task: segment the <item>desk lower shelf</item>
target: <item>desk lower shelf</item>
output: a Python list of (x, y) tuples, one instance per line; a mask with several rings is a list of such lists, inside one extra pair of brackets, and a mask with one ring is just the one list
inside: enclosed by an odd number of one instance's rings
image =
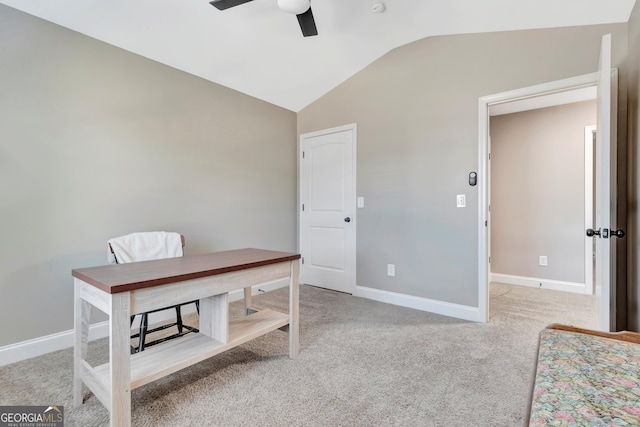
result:
[[(272, 331), (280, 328), (289, 324), (289, 315), (266, 309), (232, 321), (229, 325), (229, 342), (225, 344), (198, 333), (180, 338), (132, 355), (130, 359), (131, 366), (130, 371), (131, 390), (192, 365)], [(86, 383), (92, 383), (91, 377), (99, 382), (105, 390), (109, 390), (110, 378), (109, 363), (92, 368), (85, 363), (82, 376)]]

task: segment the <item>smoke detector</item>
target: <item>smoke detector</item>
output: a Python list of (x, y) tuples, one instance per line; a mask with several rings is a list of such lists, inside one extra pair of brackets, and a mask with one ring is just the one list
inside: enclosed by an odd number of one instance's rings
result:
[(383, 13), (386, 9), (386, 5), (384, 2), (378, 1), (376, 2), (374, 2), (371, 6), (371, 11), (374, 13)]

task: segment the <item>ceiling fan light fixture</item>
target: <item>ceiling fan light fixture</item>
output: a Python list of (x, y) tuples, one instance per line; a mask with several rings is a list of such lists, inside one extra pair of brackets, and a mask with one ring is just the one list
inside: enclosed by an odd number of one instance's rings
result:
[(310, 7), (310, 0), (278, 0), (277, 4), (280, 9), (285, 12), (297, 15), (301, 14), (307, 11)]

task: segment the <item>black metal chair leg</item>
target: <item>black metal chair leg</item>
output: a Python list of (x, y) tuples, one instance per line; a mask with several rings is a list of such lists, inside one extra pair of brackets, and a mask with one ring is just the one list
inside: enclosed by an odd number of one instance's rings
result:
[(183, 324), (181, 314), (181, 309), (180, 305), (175, 307), (176, 311), (176, 324), (178, 329), (178, 333), (182, 333), (183, 331)]
[(199, 315), (199, 300), (196, 300), (195, 303), (198, 315)]
[[(132, 345), (131, 344), (130, 352), (131, 354), (135, 354), (136, 352), (136, 348)], [(130, 318), (130, 329), (132, 325), (135, 317), (135, 315), (131, 315)]]
[(144, 350), (145, 342), (146, 335), (148, 326), (148, 314), (144, 312), (141, 316), (140, 332), (139, 339), (139, 344), (138, 351), (140, 352)]

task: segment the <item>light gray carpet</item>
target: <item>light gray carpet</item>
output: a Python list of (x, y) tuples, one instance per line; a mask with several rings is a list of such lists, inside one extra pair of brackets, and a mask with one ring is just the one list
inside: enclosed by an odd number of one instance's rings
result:
[[(134, 426), (414, 426), (521, 426), (524, 422), (533, 372), (538, 332), (549, 323), (557, 322), (586, 327), (595, 327), (595, 303), (593, 297), (492, 283), (490, 324), (478, 324), (363, 299), (307, 286), (301, 286), (301, 352), (299, 358), (288, 360), (288, 338), (284, 332), (276, 331), (242, 346), (133, 391), (132, 396), (132, 420)], [(108, 426), (108, 413), (92, 394), (81, 408), (72, 406), (72, 348), (0, 368), (0, 405), (64, 405), (67, 426)], [(287, 311), (288, 289), (282, 289), (255, 297), (255, 305)], [(107, 343), (104, 339), (89, 344), (92, 362), (105, 359)], [(235, 315), (240, 312), (240, 303), (233, 303)]]

